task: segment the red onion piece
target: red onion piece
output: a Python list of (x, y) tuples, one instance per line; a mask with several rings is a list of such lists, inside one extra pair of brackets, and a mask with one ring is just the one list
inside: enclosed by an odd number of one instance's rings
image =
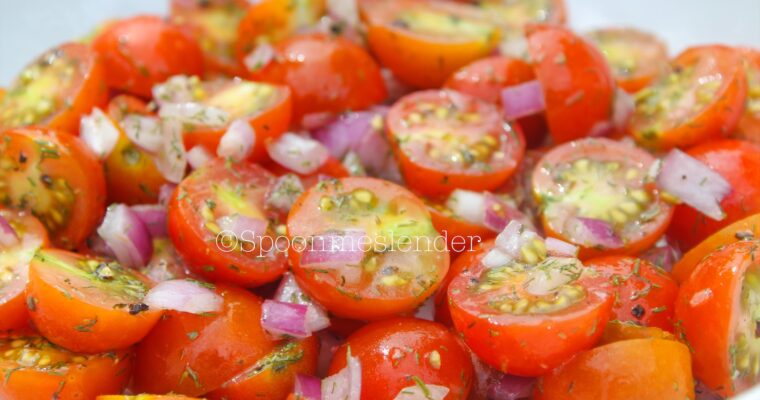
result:
[(673, 149), (663, 160), (662, 168), (656, 182), (659, 188), (678, 198), (688, 205), (714, 220), (721, 220), (725, 218), (725, 213), (719, 204), (732, 190), (731, 184), (719, 174), (700, 161), (677, 149)]
[(481, 225), (483, 224), (486, 212), (486, 201), (485, 197), (482, 193), (460, 189), (455, 189), (450, 195), (445, 204), (454, 214), (471, 223)]
[(353, 150), (361, 139), (371, 130), (371, 121), (375, 114), (367, 111), (349, 113), (342, 115), (336, 120), (324, 125), (313, 132), (313, 137), (325, 146), (333, 157), (341, 159), (349, 150)]
[(284, 133), (278, 140), (267, 145), (267, 150), (270, 157), (279, 164), (291, 170), (301, 174), (309, 174), (320, 168), (327, 160), (329, 156), (328, 150), (319, 142), (310, 138), (297, 135), (293, 133)]
[(527, 229), (524, 225), (517, 221), (514, 220), (509, 222), (509, 223), (499, 235), (498, 234), (495, 240), (495, 244), (500, 250), (514, 259), (519, 259), (522, 257), (521, 250), (525, 245), (532, 241), (540, 238), (534, 231)]
[(493, 268), (505, 265), (514, 259), (511, 255), (498, 248), (493, 248), (481, 259), (481, 263), (487, 268)]
[(508, 87), (502, 90), (501, 97), (505, 118), (509, 120), (514, 120), (542, 112), (545, 108), (545, 101), (542, 87), (538, 80), (534, 80), (528, 82)]
[(604, 137), (609, 136), (614, 133), (615, 127), (611, 121), (607, 120), (602, 120), (604, 121), (599, 121), (594, 124), (589, 131), (587, 136), (592, 137)]
[(670, 272), (675, 264), (681, 257), (680, 252), (675, 248), (667, 244), (660, 247), (654, 247), (646, 251), (639, 255), (639, 258), (646, 260), (666, 271)]
[(230, 124), (220, 141), (217, 151), (217, 156), (224, 158), (229, 158), (235, 161), (241, 161), (247, 158), (253, 149), (256, 139), (256, 135), (254, 129), (248, 121), (243, 119), (237, 119)]
[(96, 232), (87, 238), (86, 242), (89, 249), (91, 251), (96, 255), (107, 258), (116, 259), (116, 257), (113, 251), (103, 239)]
[(277, 179), (267, 194), (266, 199), (266, 204), (275, 209), (284, 212), (288, 212), (298, 198), (305, 190), (304, 186), (300, 178), (294, 174), (286, 174), (277, 178)]
[(388, 92), (388, 98), (385, 100), (389, 103), (395, 102), (397, 100), (413, 92), (415, 89), (405, 84), (398, 80), (392, 72), (386, 68), (381, 69), (381, 74)]
[(9, 248), (15, 246), (19, 244), (19, 239), (15, 231), (10, 224), (7, 219), (0, 215), (0, 245), (4, 248)]
[(528, 228), (532, 229), (532, 224), (529, 220), (518, 208), (497, 196), (487, 191), (484, 195), (485, 204), (484, 205), (484, 214), (483, 225), (496, 232), (500, 232), (512, 221), (518, 221)]
[(573, 238), (573, 241), (587, 247), (600, 246), (607, 248), (618, 248), (622, 246), (623, 242), (617, 235), (609, 222), (599, 219), (580, 217), (574, 217), (567, 220), (565, 227), (566, 232)]
[(223, 300), (220, 295), (196, 281), (183, 279), (178, 279), (174, 280), (168, 280), (160, 283), (148, 291), (143, 301), (146, 305), (153, 309), (170, 310), (198, 314), (204, 313), (217, 312), (222, 309)]
[(329, 233), (312, 237), (311, 243), (307, 244), (301, 255), (300, 265), (305, 266), (320, 265), (331, 266), (358, 265), (363, 259), (365, 254), (362, 243), (367, 234), (362, 230), (347, 230), (339, 233)]
[(531, 398), (531, 394), (536, 380), (537, 379), (504, 374), (500, 374), (502, 375), (488, 386), (488, 400), (518, 400)]
[(163, 141), (160, 149), (153, 158), (156, 167), (166, 180), (173, 183), (179, 183), (184, 177), (187, 167), (187, 156), (182, 138), (183, 130), (183, 126), (182, 122), (176, 119), (171, 118), (162, 120)]
[(331, 112), (318, 112), (306, 114), (302, 117), (301, 122), (301, 127), (306, 130), (313, 131), (322, 128), (335, 121), (338, 117), (335, 113)]
[(427, 299), (415, 310), (414, 317), (419, 319), (431, 321), (435, 321), (435, 296), (432, 296)]
[(152, 245), (150, 233), (147, 227), (134, 211), (124, 204), (113, 204), (108, 207), (104, 220), (96, 231), (113, 252), (119, 262), (126, 267), (136, 268), (143, 267), (150, 260), (152, 252)]
[(317, 362), (317, 376), (327, 376), (330, 364), (334, 355), (338, 348), (343, 342), (343, 340), (335, 334), (329, 330), (324, 330), (317, 333), (317, 336), (320, 341), (320, 350)]
[(266, 233), (266, 229), (268, 225), (268, 221), (258, 218), (254, 218), (236, 214), (225, 216), (216, 219), (216, 223), (221, 229), (224, 232), (233, 234), (238, 239), (249, 241), (253, 241), (255, 237), (260, 236)]
[(229, 122), (229, 114), (225, 111), (219, 108), (214, 107), (195, 102), (187, 102), (185, 103), (169, 103), (163, 104), (159, 110), (159, 116), (163, 118), (169, 118), (176, 119), (183, 123), (197, 125), (222, 128)]
[(288, 336), (292, 337), (303, 338), (310, 336), (311, 332), (307, 329), (306, 322), (306, 315), (308, 308), (306, 305), (297, 304), (271, 300), (265, 300), (262, 307), (261, 325), (267, 332), (276, 337)]
[(294, 388), (294, 394), (308, 400), (321, 400), (321, 381), (319, 378), (309, 375), (297, 374), (296, 376)]
[(248, 54), (243, 58), (243, 63), (249, 71), (257, 71), (269, 65), (276, 55), (275, 50), (270, 43), (262, 42)]
[(163, 143), (163, 130), (161, 122), (158, 118), (150, 116), (146, 116), (135, 114), (130, 114), (122, 118), (121, 125), (127, 137), (140, 148), (145, 151), (152, 154), (156, 153), (160, 150)]
[(136, 205), (131, 207), (131, 209), (146, 226), (152, 238), (159, 238), (167, 236), (167, 211), (165, 207), (157, 204), (151, 204), (149, 205)]
[(317, 304), (307, 295), (302, 290), (291, 273), (286, 272), (283, 277), (273, 299), (278, 301), (304, 305), (308, 307), (306, 315), (306, 327), (311, 332), (317, 332), (330, 326), (330, 320), (328, 314), (321, 306)]
[(187, 152), (187, 161), (190, 166), (193, 170), (200, 168), (206, 164), (214, 158), (212, 154), (203, 146), (199, 145), (196, 145)]
[(120, 132), (118, 128), (114, 123), (103, 111), (96, 107), (90, 114), (82, 117), (80, 123), (80, 137), (99, 159), (105, 159), (112, 151), (116, 145), (120, 136)]
[(551, 256), (562, 257), (577, 257), (579, 250), (577, 246), (555, 238), (550, 237), (545, 239), (545, 245), (547, 250), (547, 254)]
[(185, 103), (195, 101), (195, 91), (200, 82), (199, 78), (195, 76), (190, 77), (185, 75), (176, 75), (171, 77), (164, 82), (153, 86), (152, 93), (154, 100), (161, 105), (169, 103)]
[(164, 206), (168, 205), (170, 200), (173, 195), (177, 185), (170, 183), (166, 183), (161, 186), (159, 190), (158, 199), (158, 203)]
[(420, 382), (421, 383), (401, 389), (399, 393), (394, 398), (394, 400), (443, 400), (449, 392), (449, 388), (444, 386), (439, 385), (427, 384)]
[(350, 350), (347, 354), (347, 366), (336, 374), (325, 378), (322, 382), (322, 400), (360, 400), (361, 396), (362, 381), (361, 376), (361, 365), (359, 359), (350, 355)]
[(618, 87), (616, 90), (615, 99), (613, 105), (613, 113), (611, 121), (615, 129), (621, 132), (626, 131), (627, 126), (635, 107), (635, 101), (632, 95)]

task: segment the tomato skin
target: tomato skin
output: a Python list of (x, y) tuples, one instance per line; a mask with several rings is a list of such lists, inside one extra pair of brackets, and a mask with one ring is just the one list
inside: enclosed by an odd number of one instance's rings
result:
[(348, 110), (361, 110), (383, 101), (388, 94), (378, 66), (369, 54), (361, 47), (342, 37), (330, 37), (323, 34), (307, 34), (294, 36), (276, 44), (274, 60), (261, 69), (251, 72), (252, 80), (287, 85), (291, 87), (293, 103), (293, 121), (300, 121), (304, 114), (326, 112), (338, 113)]
[[(373, 390), (362, 390), (361, 400), (392, 400), (404, 388), (415, 385), (409, 376), (416, 376), (424, 383), (448, 387), (450, 391), (444, 399), (449, 400), (467, 398), (475, 377), (469, 354), (456, 336), (442, 326), (433, 322), (409, 318), (397, 318), (369, 324), (352, 334), (343, 345), (339, 347), (333, 356), (329, 371), (332, 376), (346, 366), (347, 353), (349, 348), (351, 355), (358, 358), (362, 366), (362, 386)], [(438, 362), (430, 355), (437, 352), (440, 357)]]
[(534, 394), (536, 400), (604, 399), (611, 400), (648, 399), (655, 400), (694, 399), (694, 387), (690, 364), (691, 360), (689, 349), (684, 345), (675, 341), (658, 339), (634, 339), (616, 342), (599, 347), (580, 354), (563, 365), (538, 380)]
[[(267, 354), (274, 348), (275, 342), (268, 339), (260, 324), (262, 299), (242, 289), (219, 284), (215, 290), (224, 300), (221, 312), (207, 315), (200, 315), (171, 311), (167, 312), (150, 333), (136, 348), (134, 385), (137, 392), (158, 393), (173, 392), (193, 396), (198, 396), (218, 388), (224, 383)], [(197, 380), (188, 375), (190, 370), (196, 374)]]
[(624, 322), (613, 320), (606, 324), (603, 334), (598, 346), (615, 342), (636, 339), (646, 339), (650, 338), (654, 339), (677, 340), (675, 336), (671, 333), (655, 327), (644, 327), (632, 322)]
[(593, 46), (564, 27), (541, 24), (528, 26), (528, 44), (531, 57), (538, 62), (534, 65), (535, 73), (543, 88), (546, 105), (546, 117), (551, 137), (555, 143), (561, 143), (588, 136), (598, 124), (606, 123), (611, 116), (615, 90), (615, 81), (603, 55)]
[(731, 136), (736, 138), (743, 139), (756, 143), (760, 143), (760, 109), (757, 108), (760, 101), (760, 95), (757, 88), (760, 83), (760, 51), (750, 48), (740, 49), (745, 61), (745, 68), (747, 72), (748, 93), (747, 106), (745, 111), (737, 126), (735, 131)]
[(681, 250), (686, 251), (694, 247), (710, 235), (733, 222), (752, 214), (760, 212), (760, 176), (756, 173), (760, 168), (760, 146), (749, 142), (733, 140), (722, 140), (703, 144), (689, 149), (686, 153), (702, 162), (725, 178), (731, 184), (732, 190), (719, 204), (727, 216), (721, 221), (712, 220), (686, 205), (675, 206), (674, 223), (670, 225), (668, 232), (669, 237), (680, 246)]
[(460, 254), (453, 259), (448, 273), (439, 290), (435, 296), (435, 313), (434, 317), (435, 321), (449, 327), (453, 326), (448, 295), (448, 288), (452, 280), (464, 270), (472, 265), (476, 265), (479, 261), (494, 245), (494, 240), (490, 239), (479, 243), (476, 247)]
[(203, 54), (197, 42), (188, 34), (179, 27), (167, 22), (160, 17), (151, 15), (141, 15), (113, 22), (95, 37), (92, 44), (94, 50), (101, 55), (106, 67), (106, 82), (109, 87), (130, 93), (145, 98), (150, 98), (152, 87), (174, 75), (182, 74), (189, 75), (202, 75), (204, 70), (203, 61)]

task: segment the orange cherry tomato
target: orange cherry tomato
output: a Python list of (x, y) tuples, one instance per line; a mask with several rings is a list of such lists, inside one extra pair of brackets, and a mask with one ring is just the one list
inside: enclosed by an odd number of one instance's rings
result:
[(107, 88), (103, 83), (105, 74), (104, 66), (99, 57), (87, 45), (76, 43), (67, 43), (47, 51), (26, 67), (7, 90), (5, 96), (0, 96), (0, 129), (36, 125), (40, 125), (65, 131), (74, 135), (78, 134), (81, 116), (90, 113), (93, 107), (106, 105), (108, 93)]
[(545, 113), (550, 134), (555, 143), (561, 143), (588, 136), (601, 124), (608, 123), (611, 116), (615, 89), (615, 81), (611, 71), (602, 53), (591, 44), (568, 29), (560, 26), (548, 25), (531, 25), (528, 30), (528, 43), (530, 55), (534, 63), (535, 73), (542, 86), (546, 107)]
[(318, 33), (293, 36), (275, 45), (275, 55), (273, 60), (262, 68), (252, 72), (251, 77), (257, 81), (288, 85), (291, 89), (293, 100), (293, 120), (299, 123), (305, 114), (326, 112), (339, 113), (349, 110), (362, 110), (383, 101), (388, 94), (378, 66), (369, 54), (362, 48), (349, 40), (339, 36), (333, 37)]
[(674, 147), (687, 147), (712, 139), (717, 139), (732, 132), (744, 112), (747, 90), (746, 78), (740, 53), (727, 46), (713, 45), (688, 48), (671, 62), (671, 73), (667, 75), (636, 95), (636, 105), (628, 127), (631, 135), (644, 147), (662, 151), (668, 150)]
[(756, 171), (760, 170), (760, 146), (746, 141), (730, 140), (722, 140), (703, 144), (689, 149), (686, 153), (702, 162), (726, 179), (731, 185), (731, 192), (721, 201), (720, 205), (726, 217), (718, 221), (709, 218), (687, 205), (676, 205), (673, 218), (674, 222), (668, 230), (668, 236), (684, 251), (691, 249), (710, 235), (730, 224), (752, 214), (760, 212), (760, 176)]
[(73, 353), (48, 342), (44, 337), (35, 335), (25, 336), (12, 335), (0, 339), (0, 378), (0, 399), (47, 400), (53, 399), (64, 400), (93, 399), (98, 395), (121, 392), (126, 386), (132, 371), (133, 353), (126, 351), (121, 351), (104, 354), (89, 355)]
[(46, 128), (20, 128), (4, 131), (0, 143), (0, 161), (9, 166), (0, 173), (0, 194), (3, 204), (14, 208), (28, 210), (45, 225), (55, 245), (64, 248), (77, 248), (99, 224), (105, 212), (105, 181), (102, 168), (93, 152), (79, 139), (69, 134)]
[(535, 400), (581, 400), (594, 399), (617, 400), (643, 399), (654, 400), (694, 399), (694, 385), (691, 373), (691, 360), (689, 349), (684, 345), (673, 340), (653, 339), (634, 339), (610, 343), (580, 354), (565, 364), (539, 379), (534, 394)]
[(736, 128), (736, 130), (732, 136), (742, 139), (746, 139), (755, 143), (760, 143), (760, 51), (750, 48), (742, 49), (742, 53), (744, 57), (748, 88), (746, 109)]
[(94, 38), (92, 46), (102, 57), (106, 67), (105, 80), (109, 87), (130, 93), (145, 98), (150, 98), (152, 87), (174, 75), (182, 74), (189, 75), (202, 75), (204, 70), (202, 50), (192, 36), (179, 27), (166, 21), (159, 16), (141, 15), (113, 22), (107, 26)]
[(655, 327), (645, 327), (633, 322), (623, 322), (614, 320), (607, 323), (598, 345), (602, 345), (620, 341), (636, 339), (645, 339), (650, 338), (655, 339), (676, 340), (676, 337), (671, 333)]
[(260, 323), (262, 302), (259, 297), (242, 289), (229, 286), (217, 285), (215, 291), (224, 299), (221, 312), (198, 315), (173, 311), (168, 311), (147, 337), (137, 347), (135, 364), (134, 385), (137, 392), (160, 393), (174, 392), (190, 396), (198, 396), (214, 390), (272, 352), (276, 343), (268, 339)]
[(661, 199), (659, 193), (648, 181), (647, 174), (655, 159), (649, 153), (632, 145), (603, 138), (589, 138), (564, 144), (549, 151), (541, 160), (532, 175), (533, 192), (539, 204), (542, 222), (546, 234), (580, 246), (580, 259), (586, 259), (611, 254), (635, 255), (655, 244), (667, 228), (673, 214), (673, 207)]
[(439, 88), (453, 72), (471, 62), (491, 54), (498, 44), (500, 36), (498, 29), (487, 20), (486, 15), (473, 6), (443, 2), (398, 0), (360, 2), (361, 13), (367, 25), (367, 39), (369, 46), (382, 65), (390, 69), (401, 82), (414, 87), (425, 88)]
[(521, 130), (503, 121), (500, 111), (493, 105), (473, 97), (453, 91), (435, 90), (411, 93), (396, 102), (387, 114), (388, 136), (406, 183), (420, 193), (430, 196), (444, 196), (457, 188), (478, 191), (497, 189), (514, 173), (524, 154), (525, 145)]
[(475, 378), (469, 353), (455, 335), (442, 326), (433, 322), (409, 318), (398, 318), (371, 323), (353, 333), (337, 350), (333, 356), (328, 373), (334, 374), (345, 368), (348, 353), (357, 358), (362, 366), (362, 389), (361, 400), (392, 400), (406, 387), (420, 385), (438, 385), (448, 388), (449, 392), (443, 399), (450, 400), (467, 398)]
[[(435, 231), (424, 203), (406, 189), (390, 182), (372, 178), (350, 177), (324, 181), (307, 190), (290, 210), (287, 223), (287, 230), (291, 245), (288, 254), (297, 281), (308, 294), (331, 312), (340, 317), (363, 320), (373, 320), (412, 311), (434, 293), (444, 278), (450, 264), (444, 239)], [(340, 248), (325, 259), (319, 254), (322, 250), (319, 244), (313, 245), (315, 238), (323, 238), (318, 243), (336, 243)], [(356, 242), (341, 241), (343, 236), (355, 231)], [(348, 252), (361, 260), (348, 262), (344, 257)], [(309, 264), (301, 264), (306, 253), (310, 258)]]

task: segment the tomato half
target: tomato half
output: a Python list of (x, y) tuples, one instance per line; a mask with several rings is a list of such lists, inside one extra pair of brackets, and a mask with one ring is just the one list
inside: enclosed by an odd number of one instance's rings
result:
[(467, 398), (475, 378), (469, 354), (457, 337), (441, 325), (427, 321), (408, 318), (397, 318), (369, 324), (355, 332), (337, 350), (333, 356), (329, 371), (330, 375), (336, 373), (346, 366), (347, 354), (350, 350), (351, 356), (357, 357), (362, 366), (362, 400), (392, 400), (406, 387), (420, 385), (436, 385), (448, 388), (449, 392), (443, 399), (450, 400)]
[(718, 221), (709, 218), (687, 205), (679, 205), (675, 207), (674, 222), (668, 230), (668, 235), (683, 251), (687, 251), (715, 232), (728, 225), (752, 214), (760, 212), (760, 176), (756, 171), (760, 170), (760, 146), (746, 141), (728, 140), (722, 140), (703, 144), (689, 149), (686, 153), (703, 163), (726, 179), (731, 185), (731, 192), (723, 198), (720, 205), (726, 216), (722, 220)]
[(676, 340), (676, 337), (671, 333), (655, 327), (645, 327), (633, 322), (623, 322), (615, 320), (609, 322), (605, 327), (604, 332), (600, 340), (599, 345), (601, 345), (625, 340), (654, 338), (655, 339)]
[(538, 381), (534, 395), (535, 400), (581, 400), (594, 399), (617, 400), (643, 399), (654, 400), (694, 399), (694, 385), (691, 373), (691, 360), (689, 349), (684, 345), (673, 340), (653, 339), (634, 339), (611, 343), (580, 354), (562, 366), (552, 371)]
[[(422, 201), (404, 188), (389, 182), (370, 178), (351, 177), (323, 181), (306, 191), (291, 209), (288, 218), (287, 229), (291, 244), (288, 255), (296, 278), (303, 289), (319, 303), (337, 316), (363, 320), (372, 320), (412, 311), (434, 293), (441, 283), (449, 267), (449, 259), (444, 240), (435, 230), (430, 219), (430, 215)], [(308, 257), (308, 264), (302, 263), (304, 255)], [(322, 257), (321, 252), (327, 253), (327, 258)]]
[(453, 258), (450, 268), (440, 290), (435, 294), (435, 311), (434, 320), (449, 327), (453, 326), (448, 297), (448, 288), (452, 280), (463, 271), (472, 265), (476, 265), (485, 254), (493, 248), (494, 244), (494, 240), (487, 240), (480, 243), (475, 247)]
[(133, 356), (131, 352), (123, 351), (92, 355), (72, 353), (49, 342), (42, 336), (12, 336), (0, 338), (0, 377), (0, 398), (7, 399), (42, 400), (56, 399), (61, 400), (94, 399), (97, 395), (121, 392), (126, 387), (132, 370)]
[(751, 48), (747, 48), (742, 50), (745, 62), (745, 67), (748, 87), (746, 108), (744, 113), (737, 126), (736, 131), (733, 136), (751, 141), (756, 143), (760, 143), (760, 51)]
[(134, 385), (137, 392), (158, 393), (172, 392), (193, 396), (202, 395), (218, 388), (224, 383), (270, 353), (275, 347), (275, 342), (268, 339), (260, 324), (262, 302), (260, 298), (242, 289), (229, 286), (217, 285), (215, 291), (224, 299), (221, 312), (200, 315), (171, 311), (167, 312), (145, 339), (137, 346), (134, 378)]
[(555, 143), (561, 143), (588, 136), (601, 124), (607, 123), (612, 115), (615, 90), (615, 81), (611, 71), (602, 53), (594, 46), (567, 28), (551, 25), (531, 25), (528, 30), (528, 46), (531, 58), (534, 62), (535, 73), (542, 86), (546, 107), (545, 113), (550, 134)]
[(432, 222), (437, 231), (443, 235), (446, 239), (449, 251), (455, 254), (468, 250), (482, 241), (490, 239), (496, 236), (497, 232), (480, 224), (476, 224), (457, 215), (443, 203), (427, 200), (428, 208), (431, 215)]
[(669, 71), (667, 48), (661, 40), (652, 34), (631, 28), (608, 28), (590, 31), (587, 36), (603, 53), (612, 69), (619, 86), (629, 93), (634, 93), (649, 85), (663, 75)]
[(600, 287), (604, 288), (613, 294), (614, 300), (611, 318), (620, 321), (631, 321), (649, 327), (656, 327), (668, 331), (673, 331), (675, 300), (678, 293), (678, 286), (674, 279), (664, 270), (647, 261), (632, 257), (616, 256), (607, 256), (593, 259), (584, 264), (588, 267), (596, 269), (604, 283), (600, 283)]
[(698, 264), (690, 276), (681, 286), (676, 304), (677, 332), (685, 343), (692, 348), (694, 373), (705, 385), (723, 396), (731, 396), (760, 382), (760, 340), (757, 336), (757, 327), (760, 320), (760, 269), (756, 255), (760, 241), (753, 240), (729, 244), (708, 255)]
[(44, 224), (56, 245), (65, 248), (76, 248), (96, 228), (105, 212), (105, 181), (102, 169), (96, 157), (82, 141), (66, 133), (46, 128), (20, 128), (3, 132), (0, 144), (0, 161), (4, 167), (0, 173), (0, 199), (3, 204), (15, 208), (28, 210)]
[(580, 257), (586, 259), (596, 256), (615, 254), (634, 255), (650, 247), (662, 236), (672, 218), (673, 208), (661, 199), (659, 193), (650, 183), (647, 174), (655, 159), (648, 153), (632, 145), (601, 138), (590, 138), (568, 143), (554, 148), (542, 158), (533, 174), (533, 192), (540, 205), (542, 222), (546, 234), (581, 246)]
[(418, 192), (431, 196), (445, 195), (457, 188), (477, 191), (492, 190), (504, 183), (513, 173), (523, 157), (525, 145), (521, 130), (503, 121), (500, 112), (494, 105), (458, 92), (442, 90), (418, 92), (405, 96), (394, 104), (387, 115), (388, 137), (398, 161), (400, 170), (407, 184)]
[(93, 107), (105, 105), (109, 93), (103, 82), (105, 73), (104, 65), (95, 53), (86, 45), (77, 43), (67, 43), (46, 52), (24, 68), (7, 90), (5, 96), (0, 97), (0, 128), (9, 128), (33, 125), (43, 125), (78, 135), (81, 116), (89, 113)]
[(382, 65), (390, 69), (401, 82), (414, 87), (425, 88), (439, 88), (453, 72), (471, 62), (491, 54), (499, 42), (499, 30), (486, 20), (486, 16), (475, 7), (466, 5), (442, 2), (423, 2), (404, 0), (360, 2), (361, 13), (367, 25), (367, 39), (369, 46)]
[[(449, 306), (454, 325), (474, 353), (489, 365), (505, 373), (523, 376), (538, 376), (546, 373), (575, 354), (591, 347), (599, 338), (610, 316), (613, 300), (593, 279), (593, 271), (586, 269), (575, 259), (546, 258), (534, 264), (513, 260), (504, 265), (488, 268), (481, 262), (488, 252), (483, 250), (473, 257), (473, 262), (451, 281), (448, 288)], [(527, 288), (542, 274), (548, 275), (565, 274), (568, 278), (565, 284), (546, 290), (529, 292)]]
[(635, 109), (629, 124), (630, 133), (641, 146), (658, 150), (667, 150), (674, 147), (685, 147), (728, 135), (735, 127), (744, 111), (747, 89), (746, 78), (740, 53), (734, 49), (726, 46), (713, 45), (689, 48), (677, 56), (671, 63), (671, 72), (649, 87), (637, 93)]
[(152, 87), (174, 75), (182, 74), (191, 75), (202, 75), (204, 70), (203, 61), (203, 52), (193, 37), (178, 26), (167, 22), (159, 16), (143, 15), (115, 21), (106, 27), (93, 39), (92, 48), (102, 56), (106, 69), (105, 80), (109, 87), (130, 93), (145, 98), (150, 98)]

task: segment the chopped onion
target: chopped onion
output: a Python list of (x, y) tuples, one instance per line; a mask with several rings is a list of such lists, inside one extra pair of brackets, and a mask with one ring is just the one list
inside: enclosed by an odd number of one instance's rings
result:
[(427, 299), (415, 310), (414, 317), (424, 320), (433, 321), (435, 320), (435, 296), (432, 296)]
[(166, 183), (161, 186), (159, 190), (158, 199), (158, 203), (163, 206), (167, 206), (173, 195), (177, 185), (170, 183)]
[(269, 333), (277, 338), (285, 336), (300, 338), (309, 337), (311, 334), (306, 325), (306, 315), (308, 308), (306, 305), (270, 300), (265, 300), (262, 307), (261, 326)]
[(330, 364), (337, 349), (344, 341), (334, 333), (329, 330), (324, 330), (317, 333), (320, 342), (319, 353), (317, 360), (317, 376), (327, 376)]
[(603, 121), (598, 121), (593, 125), (589, 131), (587, 136), (592, 137), (604, 137), (609, 136), (614, 133), (615, 127), (611, 121), (607, 120), (601, 120)]
[(151, 204), (149, 205), (139, 205), (131, 206), (131, 209), (146, 226), (152, 238), (159, 238), (167, 236), (167, 211), (165, 207), (157, 204)]
[(657, 178), (657, 186), (662, 190), (678, 198), (683, 202), (714, 220), (723, 220), (726, 216), (719, 203), (732, 191), (731, 184), (719, 174), (698, 160), (677, 149), (673, 149), (664, 159), (661, 172)]
[(119, 129), (109, 117), (100, 109), (95, 107), (90, 114), (82, 117), (80, 123), (80, 137), (95, 154), (101, 159), (108, 157), (116, 145), (120, 135)]
[(160, 149), (153, 159), (157, 169), (169, 182), (178, 183), (183, 179), (187, 168), (187, 155), (182, 138), (183, 130), (182, 124), (179, 120), (171, 118), (162, 120), (163, 142)]
[(193, 170), (200, 168), (209, 162), (213, 160), (213, 156), (204, 146), (200, 145), (196, 145), (188, 151), (186, 155), (187, 161), (190, 166)]
[(449, 392), (449, 388), (441, 385), (426, 384), (420, 381), (415, 385), (403, 388), (394, 398), (394, 400), (443, 400)]
[(262, 69), (271, 63), (274, 59), (276, 55), (275, 50), (270, 43), (262, 42), (243, 58), (243, 63), (248, 70), (253, 72)]
[(268, 224), (266, 220), (259, 218), (254, 218), (238, 214), (233, 214), (231, 215), (223, 216), (216, 219), (216, 223), (223, 232), (230, 233), (240, 240), (253, 241), (255, 237), (265, 235)]
[(223, 301), (222, 297), (197, 281), (181, 279), (163, 281), (148, 291), (143, 301), (146, 305), (153, 309), (170, 310), (199, 314), (204, 313), (217, 312), (222, 309)]
[(89, 249), (91, 251), (96, 255), (108, 258), (115, 259), (116, 257), (113, 251), (101, 237), (95, 231), (91, 236), (87, 238), (86, 242)]
[(333, 157), (341, 159), (350, 150), (355, 150), (359, 142), (372, 128), (372, 119), (376, 114), (368, 111), (345, 113), (337, 119), (321, 127), (313, 132), (313, 137), (325, 146)]
[(581, 217), (574, 217), (567, 220), (565, 227), (566, 232), (573, 238), (573, 241), (587, 247), (601, 246), (607, 248), (620, 248), (623, 244), (622, 240), (618, 237), (610, 223), (600, 219)]
[(665, 246), (654, 247), (646, 251), (639, 255), (639, 258), (646, 260), (666, 271), (670, 272), (675, 264), (681, 258), (680, 252), (675, 248), (667, 244), (663, 245)]
[(305, 114), (301, 119), (301, 128), (311, 131), (319, 129), (333, 122), (337, 119), (337, 115), (332, 112), (318, 112), (314, 113)]
[(299, 374), (296, 375), (294, 390), (294, 394), (301, 398), (309, 400), (321, 400), (321, 382), (319, 378), (308, 375)]
[(288, 212), (298, 198), (305, 190), (304, 186), (301, 180), (297, 175), (289, 173), (278, 177), (275, 183), (267, 194), (266, 199), (266, 204), (274, 209), (285, 212)]
[(502, 250), (498, 248), (493, 248), (481, 259), (481, 263), (487, 268), (493, 268), (506, 265), (512, 261), (513, 257)]
[(561, 257), (547, 257), (538, 265), (529, 271), (525, 284), (525, 288), (528, 293), (537, 296), (543, 296), (554, 292), (562, 286), (572, 281), (578, 277), (582, 270), (583, 266), (577, 258)]
[(578, 251), (578, 247), (574, 245), (558, 239), (550, 237), (545, 239), (545, 243), (548, 255), (558, 257), (577, 257)]
[(545, 101), (542, 87), (538, 79), (528, 82), (508, 87), (502, 90), (501, 97), (505, 118), (509, 120), (514, 120), (542, 112), (545, 108)]
[(622, 89), (618, 87), (615, 93), (615, 99), (613, 105), (613, 113), (611, 121), (615, 129), (621, 132), (624, 132), (633, 113), (635, 106), (635, 101), (633, 96)]
[(150, 116), (146, 116), (134, 114), (130, 114), (122, 118), (121, 125), (127, 137), (141, 149), (152, 154), (157, 153), (163, 144), (164, 134), (160, 119)]
[(484, 221), (486, 211), (486, 200), (483, 194), (476, 192), (460, 189), (455, 189), (450, 195), (446, 202), (446, 206), (456, 215), (471, 223), (481, 225)]
[(496, 232), (500, 232), (513, 220), (517, 221), (528, 227), (532, 227), (532, 224), (521, 211), (511, 204), (499, 197), (491, 193), (487, 192), (484, 194), (485, 204), (484, 218), (482, 224), (488, 228)]
[(113, 204), (108, 207), (104, 220), (96, 231), (113, 252), (119, 262), (126, 267), (136, 268), (145, 266), (152, 256), (152, 244), (149, 230), (140, 218), (128, 206), (121, 204)]
[(13, 247), (19, 244), (19, 239), (16, 232), (10, 224), (7, 219), (0, 215), (0, 245), (5, 248)]
[(519, 259), (522, 257), (521, 250), (525, 245), (535, 240), (540, 238), (536, 233), (525, 228), (520, 222), (514, 220), (509, 222), (509, 223), (499, 235), (498, 234), (495, 240), (495, 245), (502, 251), (514, 259)]
[(195, 76), (191, 77), (184, 75), (176, 75), (171, 77), (163, 83), (153, 86), (152, 91), (153, 97), (157, 103), (161, 104), (172, 103), (183, 103), (192, 102), (195, 98), (195, 93), (196, 88), (200, 82), (199, 78)]
[(312, 237), (311, 243), (308, 244), (301, 255), (300, 265), (305, 266), (318, 265), (331, 266), (358, 265), (363, 260), (365, 253), (361, 243), (366, 236), (365, 230), (346, 230), (340, 233), (329, 233), (322, 235)]
[(201, 103), (193, 102), (187, 102), (185, 103), (167, 103), (162, 105), (159, 111), (159, 116), (163, 118), (171, 118), (176, 119), (183, 123), (197, 125), (220, 128), (225, 126), (229, 121), (229, 114), (225, 111), (219, 108), (205, 105)]
[(220, 140), (217, 150), (217, 156), (224, 158), (229, 158), (235, 161), (241, 161), (247, 158), (253, 149), (256, 139), (256, 135), (254, 129), (248, 121), (243, 119), (237, 119), (230, 124), (225, 133)]
[(501, 376), (490, 384), (488, 388), (488, 399), (493, 400), (515, 400), (530, 399), (536, 379), (534, 378), (516, 376), (514, 375), (500, 374)]
[(414, 88), (410, 87), (398, 80), (392, 72), (386, 68), (381, 69), (381, 74), (387, 90), (388, 94), (387, 102), (392, 103), (404, 96), (414, 91)]
[(317, 332), (330, 326), (330, 320), (328, 315), (324, 308), (317, 304), (303, 292), (295, 280), (292, 274), (286, 272), (283, 277), (277, 291), (273, 297), (274, 300), (291, 303), (304, 305), (308, 307), (306, 315), (306, 326), (309, 332)]
[(321, 143), (313, 139), (297, 135), (293, 133), (284, 133), (277, 141), (269, 143), (267, 147), (269, 156), (277, 163), (289, 169), (301, 174), (309, 174), (320, 168), (327, 160), (329, 156), (328, 151)]
[(322, 382), (322, 400), (360, 400), (361, 396), (362, 383), (361, 374), (361, 365), (359, 359), (350, 355), (350, 349), (347, 353), (347, 366), (336, 374), (325, 378)]

